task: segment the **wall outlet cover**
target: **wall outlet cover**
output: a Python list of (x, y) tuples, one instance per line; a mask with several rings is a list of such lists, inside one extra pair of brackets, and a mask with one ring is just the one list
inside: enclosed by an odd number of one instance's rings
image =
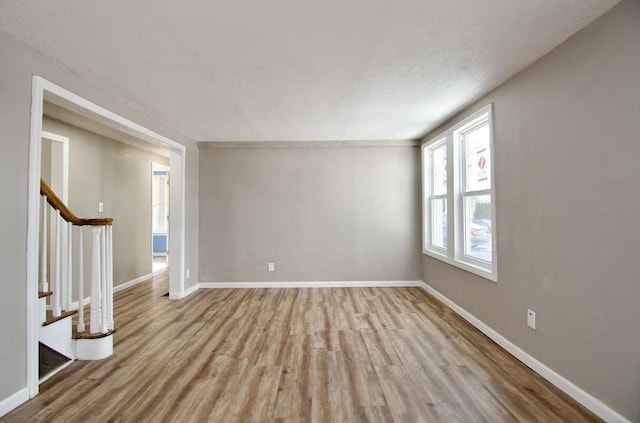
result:
[(536, 328), (536, 314), (533, 310), (529, 309), (527, 311), (527, 325), (531, 328), (535, 330)]

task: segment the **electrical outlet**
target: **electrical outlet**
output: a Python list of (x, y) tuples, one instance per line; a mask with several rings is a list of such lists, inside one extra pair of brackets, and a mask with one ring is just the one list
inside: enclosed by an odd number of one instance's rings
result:
[(190, 277), (190, 270), (188, 267), (186, 270), (186, 279), (189, 279)]
[(98, 207), (98, 212), (100, 213), (104, 212), (104, 204), (103, 202), (99, 202)]
[(527, 325), (531, 328), (535, 330), (536, 328), (536, 314), (533, 310), (529, 309), (527, 311)]
[(268, 272), (275, 272), (275, 263), (273, 262), (269, 262), (268, 265)]

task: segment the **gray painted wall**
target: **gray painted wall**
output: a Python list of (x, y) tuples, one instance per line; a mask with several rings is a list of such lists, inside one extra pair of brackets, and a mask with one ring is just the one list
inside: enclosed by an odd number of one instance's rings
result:
[[(633, 421), (640, 421), (640, 244), (640, 198), (638, 189), (640, 179), (640, 1), (626, 1), (527, 69), (462, 113), (466, 113), (490, 102), (494, 102), (497, 212), (498, 283), (494, 283), (423, 255), (423, 280), (542, 362)], [(537, 331), (526, 327), (526, 308), (537, 311)]]
[[(168, 158), (114, 140), (45, 116), (42, 129), (69, 138), (69, 206), (76, 215), (83, 217), (114, 217), (113, 238), (114, 287), (121, 284), (151, 273), (151, 161), (168, 165)], [(90, 230), (85, 230), (85, 257), (90, 257)], [(86, 266), (85, 282), (88, 288), (90, 281), (90, 266)], [(98, 202), (104, 202), (104, 213), (98, 213)], [(46, 162), (43, 148), (42, 165)]]
[[(640, 2), (627, 0), (597, 22), (468, 109), (495, 102), (499, 276), (497, 285), (428, 257), (422, 257), (423, 279), (550, 367), (634, 421), (640, 421), (640, 330), (640, 266), (638, 262), (640, 210), (638, 196), (640, 145), (640, 81)], [(198, 153), (192, 142), (105, 90), (99, 89), (0, 32), (0, 195), (0, 220), (2, 239), (0, 246), (0, 383), (0, 401), (26, 387), (26, 345), (25, 332), (28, 145), (32, 74), (37, 74), (134, 121), (187, 145), (187, 265), (192, 275), (186, 286), (198, 281)], [(216, 170), (207, 168), (202, 171), (202, 197), (205, 202), (214, 202), (207, 184), (216, 182), (207, 176)], [(538, 329), (534, 332), (526, 328), (525, 308), (538, 311)], [(206, 237), (216, 236), (216, 231), (205, 226), (217, 215), (201, 219)], [(255, 274), (264, 276), (266, 257), (258, 257), (260, 268)], [(202, 260), (217, 260), (213, 251), (204, 251)], [(285, 267), (278, 265), (274, 277), (283, 280)], [(215, 206), (202, 204), (203, 214), (214, 212)], [(219, 276), (222, 281), (236, 275), (233, 270)], [(212, 166), (221, 160), (205, 159), (203, 165)], [(203, 273), (202, 280), (211, 280), (219, 275)], [(414, 237), (420, 233), (418, 219), (415, 229)]]
[[(202, 282), (223, 281), (228, 282), (370, 280), (420, 280), (420, 174), (419, 147), (377, 147), (355, 148), (306, 147), (302, 148), (201, 148), (200, 153), (200, 273)], [(275, 261), (276, 271), (268, 274), (266, 264)]]
[(187, 146), (186, 160), (186, 267), (191, 269), (191, 279), (184, 281), (187, 287), (198, 281), (197, 225), (198, 219), (198, 151), (194, 142), (170, 129), (130, 103), (118, 98), (107, 90), (101, 89), (54, 63), (49, 59), (0, 32), (0, 196), (0, 220), (2, 239), (0, 243), (0, 338), (0, 402), (26, 387), (26, 251), (27, 229), (27, 200), (29, 157), (30, 113), (33, 75), (39, 75), (95, 103)]

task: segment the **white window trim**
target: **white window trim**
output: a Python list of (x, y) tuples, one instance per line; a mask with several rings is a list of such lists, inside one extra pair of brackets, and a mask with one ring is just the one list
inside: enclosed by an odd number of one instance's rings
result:
[[(495, 195), (496, 191), (493, 104), (488, 104), (450, 127), (436, 136), (431, 138), (421, 146), (423, 197), (423, 254), (430, 256), (490, 280), (496, 282), (498, 277), (497, 272), (496, 204)], [(491, 200), (491, 214), (492, 260), (490, 266), (486, 266), (482, 261), (464, 254), (463, 245), (463, 199), (461, 180), (463, 175), (462, 170), (460, 135), (470, 124), (484, 116), (485, 114), (489, 123), (491, 175), (491, 189), (473, 193), (490, 194)], [(456, 223), (447, 225), (447, 250), (431, 244), (431, 237), (429, 232), (431, 227), (431, 180), (427, 183), (426, 176), (432, 177), (432, 162), (424, 157), (428, 151), (441, 144), (444, 139), (447, 146), (447, 221)]]

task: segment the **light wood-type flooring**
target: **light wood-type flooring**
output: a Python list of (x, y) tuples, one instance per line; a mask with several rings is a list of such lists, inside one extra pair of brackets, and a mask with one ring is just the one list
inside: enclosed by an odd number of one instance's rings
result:
[(276, 423), (331, 422), (565, 422), (600, 421), (593, 415), (527, 368), (420, 288), (265, 289), (236, 289), (200, 290), (183, 301), (171, 301), (163, 295), (167, 290), (166, 275), (115, 295), (115, 355), (100, 362), (76, 362), (40, 386), (41, 394), (4, 417), (0, 422), (271, 422)]

